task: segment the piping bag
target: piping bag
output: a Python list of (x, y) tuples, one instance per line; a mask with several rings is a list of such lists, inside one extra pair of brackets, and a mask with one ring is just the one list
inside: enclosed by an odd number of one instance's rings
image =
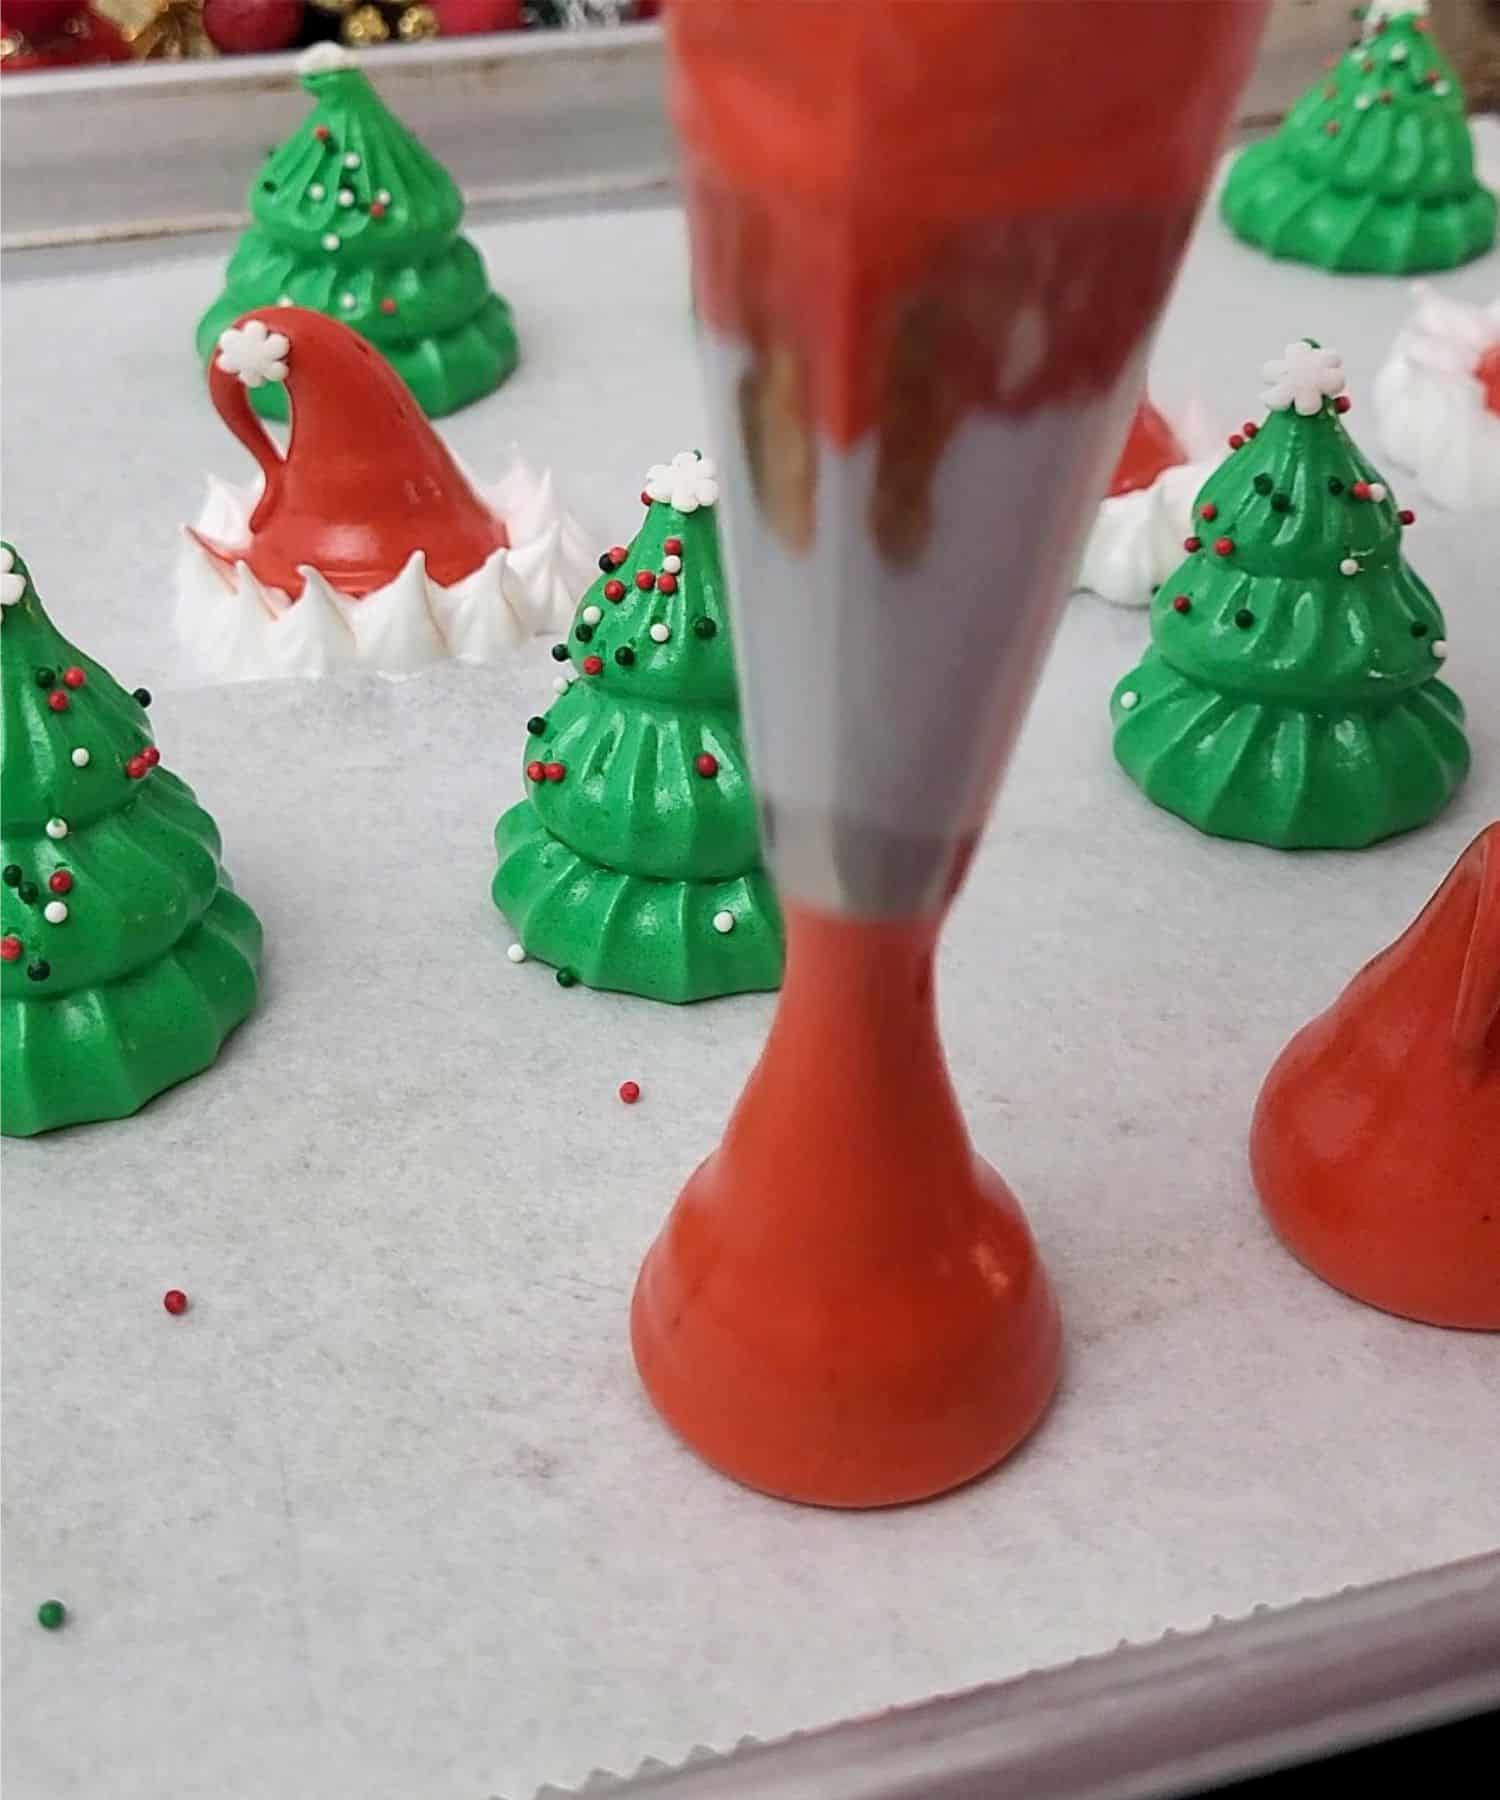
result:
[(708, 1462), (750, 1486), (805, 1502), (862, 1507), (919, 1499), (968, 1480), (1008, 1455), (1042, 1416), (1060, 1373), (1059, 1309), (1019, 1204), (972, 1147), (947, 1074), (936, 1018), (933, 963), (941, 922), (965, 872), (1020, 726), (1085, 534), (1143, 385), (1146, 352), (1264, 24), (1263, 0), (675, 0), (665, 12), (706, 370), (722, 460), (737, 656), (765, 845), (787, 916), (786, 982), (766, 1046), (717, 1149), (690, 1179), (641, 1269), (632, 1309), (632, 1347), (659, 1412)]

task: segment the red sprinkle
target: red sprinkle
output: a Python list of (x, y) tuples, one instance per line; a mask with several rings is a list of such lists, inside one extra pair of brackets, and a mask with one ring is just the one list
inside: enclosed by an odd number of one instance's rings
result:
[(541, 783), (546, 777), (546, 765), (539, 760), (534, 760), (527, 763), (526, 772), (528, 779), (535, 783)]
[(74, 884), (72, 874), (67, 869), (57, 869), (50, 876), (48, 880), (48, 886), (51, 891), (58, 894), (64, 894), (70, 891)]
[(663, 543), (663, 553), (667, 555), (681, 555), (683, 550), (682, 540), (678, 537), (673, 536), (665, 539)]
[(651, 570), (639, 570), (635, 577), (635, 584), (638, 590), (649, 591), (654, 588), (656, 581), (656, 575)]
[(1391, 90), (1387, 88), (1379, 91), (1378, 98), (1381, 104), (1388, 105), (1392, 103), (1393, 96)]
[(55, 712), (60, 713), (69, 710), (71, 703), (68, 695), (61, 690), (55, 689), (49, 693), (47, 701), (49, 708)]
[(1245, 439), (1239, 433), (1232, 433), (1227, 440), (1229, 447), (1233, 450), (1237, 450), (1243, 446)]
[(160, 762), (161, 758), (159, 749), (153, 745), (147, 745), (140, 754), (149, 767), (156, 767)]
[(1329, 84), (1323, 88), (1323, 96), (1327, 99), (1333, 99), (1337, 97), (1338, 90), (1335, 85)]
[(63, 671), (62, 679), (65, 685), (72, 689), (76, 689), (86, 684), (86, 672), (80, 667), (75, 665), (69, 667)]
[(1241, 428), (1245, 438), (1250, 439), (1254, 438), (1258, 433), (1258, 426), (1252, 422), (1246, 421)]
[(643, 505), (650, 506), (653, 502), (649, 491), (643, 489), (640, 495), (640, 499)]
[(707, 752), (703, 752), (696, 756), (694, 765), (697, 773), (704, 778), (712, 778), (718, 773), (719, 764), (715, 756)]
[(621, 1084), (618, 1091), (620, 1100), (625, 1104), (632, 1105), (638, 1101), (641, 1091), (639, 1084), (632, 1080), (627, 1080)]
[(1218, 509), (1216, 505), (1210, 502), (1203, 505), (1200, 509), (1200, 517), (1210, 522), (1218, 517)]
[(608, 554), (613, 564), (617, 568), (625, 563), (628, 557), (628, 550), (624, 547), (618, 545), (610, 547)]
[(1216, 554), (1223, 558), (1232, 554), (1235, 547), (1233, 541), (1227, 537), (1219, 537), (1213, 547)]
[(1335, 120), (1329, 120), (1324, 127), (1325, 134), (1331, 137), (1338, 135), (1341, 129), (1339, 121)]
[(1354, 499), (1364, 501), (1370, 499), (1370, 484), (1362, 479), (1352, 484), (1349, 491)]
[(1347, 414), (1352, 406), (1352, 400), (1346, 395), (1339, 395), (1334, 402), (1336, 412), (1340, 414)]
[(626, 592), (625, 584), (617, 579), (611, 579), (605, 583), (602, 591), (607, 600), (617, 603), (622, 600)]
[(1410, 509), (1401, 509), (1398, 513), (1398, 520), (1404, 526), (1409, 526), (1415, 523), (1416, 515), (1414, 511)]
[(559, 783), (564, 780), (566, 773), (566, 768), (563, 763), (555, 761), (546, 763), (544, 767), (545, 778), (551, 783)]
[(327, 142), (331, 134), (329, 128), (325, 125), (318, 125), (314, 129), (313, 136), (320, 142)]
[(383, 217), (387, 209), (385, 203), (377, 199), (372, 202), (368, 210), (371, 217), (378, 219)]
[(669, 572), (665, 572), (657, 577), (657, 588), (661, 593), (669, 595), (676, 592), (678, 585), (677, 577)]
[(144, 776), (149, 767), (143, 755), (136, 755), (128, 759), (125, 765), (125, 772), (129, 778), (138, 780)]
[(12, 935), (0, 936), (0, 960), (7, 962), (17, 961), (21, 957), (23, 948), (21, 940), (17, 937)]
[(179, 1316), (187, 1311), (189, 1303), (187, 1295), (181, 1290), (173, 1288), (169, 1290), (164, 1294), (162, 1303), (166, 1311), (173, 1316)]
[(1184, 541), (1184, 550), (1191, 553), (1201, 550), (1202, 546), (1202, 539), (1195, 535), (1187, 537)]
[(395, 314), (399, 308), (394, 298), (386, 297), (379, 302), (380, 311), (387, 316)]
[(1172, 604), (1174, 610), (1179, 613), (1184, 614), (1191, 610), (1191, 600), (1187, 595), (1179, 594), (1173, 599)]
[(602, 673), (604, 664), (601, 657), (596, 654), (590, 654), (583, 659), (582, 668), (584, 674), (590, 676), (596, 676)]

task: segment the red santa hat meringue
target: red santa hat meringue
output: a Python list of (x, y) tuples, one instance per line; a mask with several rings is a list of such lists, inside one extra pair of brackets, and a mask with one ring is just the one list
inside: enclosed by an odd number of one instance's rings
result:
[(1188, 455), (1169, 423), (1148, 398), (1142, 398), (1133, 419), (1128, 437), (1117, 464), (1109, 490), (1112, 496), (1150, 487), (1166, 469), (1187, 463)]
[[(194, 534), (207, 550), (226, 561), (247, 563), (259, 581), (297, 597), (303, 590), (302, 568), (311, 566), (346, 596), (362, 596), (394, 580), (415, 551), (422, 551), (431, 578), (447, 586), (464, 578), (509, 542), (504, 525), (477, 495), (393, 368), (365, 339), (335, 319), (298, 307), (263, 307), (248, 312), (222, 333), (209, 370), (210, 393), (217, 411), (261, 467), (265, 486), (251, 519), (248, 545), (221, 545)], [(290, 400), (291, 434), (283, 456), (251, 407), (247, 390), (269, 380), (285, 383)]]

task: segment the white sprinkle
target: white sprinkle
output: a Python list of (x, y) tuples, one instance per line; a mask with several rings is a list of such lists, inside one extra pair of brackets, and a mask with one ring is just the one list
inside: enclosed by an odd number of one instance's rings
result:
[(55, 840), (64, 838), (68, 835), (69, 827), (66, 821), (60, 817), (52, 817), (46, 822), (45, 831), (47, 836)]
[(524, 962), (527, 958), (527, 953), (522, 945), (518, 942), (512, 942), (507, 949), (508, 959), (513, 963), (518, 964)]
[(85, 747), (80, 746), (71, 751), (71, 760), (74, 766), (81, 768), (88, 766), (91, 760), (91, 752)]
[(289, 307), (295, 304), (292, 298), (287, 295), (283, 295), (277, 300), (277, 305), (281, 307)]
[(567, 692), (569, 685), (568, 681), (564, 676), (559, 676), (554, 679), (553, 684), (554, 691), (559, 694), (563, 694)]
[(591, 605), (584, 608), (582, 615), (583, 622), (592, 626), (598, 624), (602, 618), (602, 609), (595, 605)]
[(662, 571), (674, 575), (680, 572), (682, 568), (682, 559), (678, 554), (664, 556), (662, 563)]
[(392, 197), (390, 191), (382, 188), (377, 193), (375, 197), (381, 204), (388, 205), (391, 203)]
[(1408, 54), (1408, 48), (1404, 43), (1396, 42), (1392, 46), (1388, 54), (1388, 60), (1393, 63), (1400, 63), (1406, 61)]
[(671, 636), (670, 627), (663, 622), (656, 622), (650, 628), (649, 635), (654, 642), (661, 643), (667, 642)]
[(1441, 80), (1434, 84), (1433, 89), (1434, 94), (1439, 96), (1446, 97), (1451, 91), (1451, 84), (1445, 80)]
[(325, 185), (319, 182), (313, 182), (308, 189), (308, 195), (312, 200), (319, 201), (325, 197), (326, 191)]
[(341, 188), (338, 193), (337, 198), (339, 206), (347, 208), (353, 206), (355, 199), (353, 190), (346, 188)]
[(1372, 502), (1384, 502), (1388, 496), (1388, 491), (1384, 484), (1377, 482), (1369, 484), (1369, 497)]
[(1340, 562), (1339, 567), (1340, 573), (1346, 576), (1354, 576), (1360, 573), (1360, 566), (1357, 560), (1352, 557), (1347, 557)]
[(345, 292), (340, 297), (340, 306), (345, 310), (353, 310), (357, 304), (356, 296), (351, 292)]
[(1448, 654), (1448, 646), (1445, 639), (1435, 639), (1432, 643), (1432, 654), (1438, 660), (1445, 660)]
[(350, 150), (343, 158), (343, 167), (352, 170), (359, 168), (362, 158), (356, 153)]
[(580, 678), (580, 672), (576, 669), (570, 668), (566, 673), (564, 679), (566, 684), (570, 685), (575, 682)]
[(721, 910), (713, 916), (712, 924), (715, 931), (721, 934), (726, 934), (734, 930), (736, 923), (735, 915), (730, 910)]
[(55, 900), (45, 905), (43, 913), (44, 918), (49, 924), (59, 925), (66, 922), (69, 916), (69, 910), (66, 904), (60, 900)]
[(323, 235), (321, 239), (322, 248), (326, 251), (333, 252), (338, 250), (340, 246), (340, 240), (337, 234), (332, 231)]
[(1368, 110), (1373, 103), (1372, 95), (1365, 92), (1361, 92), (1356, 97), (1354, 103), (1356, 110)]
[(1137, 705), (1139, 698), (1138, 692), (1131, 690), (1127, 690), (1119, 696), (1119, 704), (1122, 710), (1131, 710)]

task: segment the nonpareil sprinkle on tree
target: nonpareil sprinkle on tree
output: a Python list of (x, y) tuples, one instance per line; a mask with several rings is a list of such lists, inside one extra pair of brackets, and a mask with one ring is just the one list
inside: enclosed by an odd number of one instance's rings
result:
[(1304, 339), (1265, 366), (1267, 418), (1230, 435), (1230, 453), (1198, 493), (1185, 557), (1152, 602), (1152, 647), (1111, 696), (1116, 756), (1150, 799), (1208, 833), (1283, 847), (1357, 848), (1424, 823), (1441, 811), (1469, 768), (1462, 702), (1439, 677), (1449, 648), (1438, 603), (1404, 557), (1403, 530), (1414, 521), (1348, 435), (1342, 421), (1350, 405), (1338, 354)]

